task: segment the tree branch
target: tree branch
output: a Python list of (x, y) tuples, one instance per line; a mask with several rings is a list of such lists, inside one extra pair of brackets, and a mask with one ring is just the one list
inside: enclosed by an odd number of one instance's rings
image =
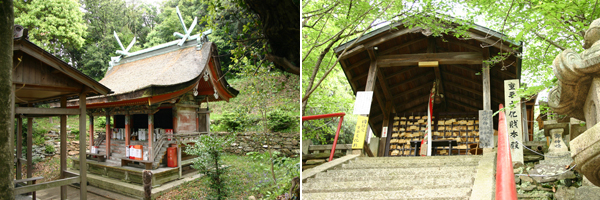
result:
[(564, 51), (565, 49), (566, 51), (566, 48), (547, 38), (538, 33), (534, 30), (532, 32), (539, 38), (560, 49)]

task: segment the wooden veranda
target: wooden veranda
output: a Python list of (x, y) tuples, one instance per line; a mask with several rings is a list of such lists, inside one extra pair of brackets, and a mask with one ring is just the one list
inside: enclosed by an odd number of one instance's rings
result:
[[(343, 70), (354, 92), (361, 91), (374, 91), (373, 99), (370, 110), (369, 121), (370, 126), (377, 137), (382, 137), (382, 129), (387, 128), (388, 138), (380, 138), (379, 153), (380, 157), (389, 153), (383, 147), (389, 148), (390, 135), (401, 129), (391, 124), (398, 122), (399, 118), (413, 116), (426, 116), (429, 94), (434, 86), (437, 92), (433, 108), (434, 116), (461, 116), (472, 124), (477, 122), (478, 110), (490, 110), (497, 111), (499, 104), (504, 103), (504, 79), (520, 79), (521, 69), (521, 60), (518, 56), (522, 49), (521, 45), (504, 39), (504, 35), (484, 27), (476, 25), (467, 31), (468, 37), (461, 38), (455, 37), (453, 33), (434, 35), (425, 27), (407, 28), (401, 22), (383, 27), (366, 34), (357, 40), (351, 40), (335, 49)], [(491, 64), (487, 61), (502, 55), (503, 60)], [(456, 26), (449, 21), (445, 26)]]
[[(14, 115), (17, 119), (17, 123), (16, 172), (16, 182), (28, 182), (27, 186), (15, 187), (14, 195), (33, 192), (35, 200), (35, 191), (55, 187), (61, 187), (61, 199), (67, 199), (67, 184), (80, 183), (80, 199), (86, 199), (87, 188), (86, 171), (81, 169), (80, 174), (75, 174), (67, 172), (67, 128), (66, 123), (67, 115), (79, 115), (79, 132), (85, 136), (86, 130), (86, 109), (85, 105), (75, 109), (66, 108), (68, 99), (78, 99), (82, 102), (86, 102), (86, 97), (97, 95), (105, 95), (111, 92), (108, 88), (82, 73), (65, 62), (54, 56), (27, 40), (27, 34), (14, 38), (13, 55), (14, 70), (12, 75), (14, 104)], [(53, 181), (37, 184), (32, 184), (36, 178), (32, 177), (33, 171), (32, 167), (33, 117), (60, 116), (60, 179)], [(22, 124), (25, 117), (27, 121), (27, 147), (26, 160), (22, 159)], [(79, 160), (85, 167), (86, 159), (85, 153), (86, 145), (86, 136), (79, 137)], [(43, 108), (34, 106), (51, 102), (60, 102), (60, 108)], [(27, 177), (23, 180), (21, 169), (24, 161), (27, 165)]]

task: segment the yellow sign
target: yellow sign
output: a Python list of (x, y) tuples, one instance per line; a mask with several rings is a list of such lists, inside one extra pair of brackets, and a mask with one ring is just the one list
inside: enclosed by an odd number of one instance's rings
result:
[(355, 132), (353, 140), (352, 149), (362, 149), (364, 145), (365, 138), (366, 132), (367, 134), (368, 122), (368, 117), (364, 116), (358, 116)]

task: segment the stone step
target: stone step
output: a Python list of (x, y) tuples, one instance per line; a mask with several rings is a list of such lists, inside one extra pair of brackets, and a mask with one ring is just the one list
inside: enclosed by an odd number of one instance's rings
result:
[(418, 189), (399, 191), (373, 191), (351, 192), (342, 192), (320, 193), (302, 193), (301, 198), (304, 200), (318, 200), (341, 199), (348, 200), (371, 199), (436, 199), (459, 200), (468, 200), (471, 190), (470, 188), (437, 188), (435, 189)]
[(446, 161), (428, 162), (420, 162), (416, 161), (414, 162), (401, 162), (395, 163), (383, 162), (385, 163), (379, 162), (371, 162), (373, 163), (365, 162), (352, 162), (348, 164), (343, 164), (341, 168), (348, 169), (358, 169), (381, 168), (408, 168), (431, 167), (438, 167), (461, 166), (477, 166), (480, 161), (475, 161), (453, 162)]
[(480, 159), (483, 157), (480, 155), (458, 155), (454, 156), (417, 156), (397, 157), (360, 157), (356, 160), (367, 160), (371, 161), (382, 160), (452, 160), (457, 161), (467, 159)]
[(447, 174), (443, 173), (433, 174), (428, 174), (424, 177), (423, 175), (419, 174), (413, 174), (394, 176), (387, 176), (389, 175), (381, 176), (344, 176), (338, 177), (320, 176), (322, 177), (317, 176), (313, 178), (309, 178), (306, 183), (319, 182), (334, 182), (357, 181), (363, 181), (380, 180), (382, 181), (387, 180), (391, 181), (396, 180), (404, 180), (421, 179), (425, 179), (429, 178), (434, 179), (466, 179), (473, 178), (476, 174), (473, 172), (455, 172)]
[(437, 175), (450, 174), (460, 172), (469, 172), (474, 173), (476, 166), (451, 166), (449, 167), (431, 167), (409, 168), (394, 168), (388, 169), (384, 168), (376, 169), (341, 169), (318, 173), (315, 177), (329, 177), (352, 176), (391, 176), (414, 175), (424, 176), (431, 175)]
[(308, 182), (303, 184), (303, 193), (328, 192), (372, 191), (394, 191), (403, 190), (426, 189), (446, 188), (450, 187), (457, 188), (471, 188), (474, 178), (471, 176), (457, 179), (443, 178), (438, 177), (434, 178), (429, 177), (408, 179), (398, 178), (394, 180), (382, 180), (358, 181), (336, 182), (329, 181), (315, 182)]

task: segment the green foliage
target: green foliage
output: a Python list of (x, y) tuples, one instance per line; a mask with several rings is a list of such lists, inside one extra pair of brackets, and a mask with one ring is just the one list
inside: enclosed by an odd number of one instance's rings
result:
[[(277, 196), (285, 194), (290, 197), (294, 194), (289, 194), (292, 178), (300, 176), (300, 164), (298, 158), (291, 158), (283, 156), (278, 152), (274, 150), (273, 155), (270, 156), (268, 152), (258, 153), (260, 152), (250, 152), (246, 154), (256, 163), (260, 163), (260, 167), (253, 169), (259, 174), (265, 174), (256, 185), (251, 188), (252, 191), (263, 195), (267, 199), (275, 199)], [(271, 169), (271, 163), (274, 167), (273, 169), (277, 178), (277, 183), (275, 184), (271, 177), (267, 176)]]
[(34, 136), (33, 143), (35, 145), (41, 146), (45, 144), (45, 139), (43, 135), (36, 135), (38, 136)]
[[(101, 128), (105, 128), (106, 126), (106, 118), (105, 116), (101, 116), (99, 117), (94, 120), (95, 124), (96, 127)], [(111, 118), (111, 124), (115, 123), (114, 122), (114, 118)]]
[(55, 152), (55, 149), (53, 145), (46, 145), (45, 147), (45, 151), (46, 153), (51, 154)]
[(227, 198), (230, 193), (229, 188), (225, 179), (225, 174), (227, 173), (227, 169), (223, 165), (221, 157), (224, 155), (224, 147), (228, 146), (232, 143), (233, 139), (232, 137), (218, 137), (211, 135), (202, 135), (194, 144), (184, 151), (188, 154), (198, 156), (193, 162), (192, 167), (203, 173), (209, 177), (209, 186), (211, 189), (210, 198), (219, 200)]
[(293, 113), (283, 111), (279, 109), (277, 109), (270, 112), (269, 112), (267, 117), (270, 130), (276, 132), (277, 132), (292, 128), (296, 123), (298, 121), (296, 116), (293, 115)]
[(82, 17), (83, 13), (79, 10), (80, 6), (78, 2), (73, 0), (61, 0), (45, 1), (35, 0), (33, 1), (15, 1), (15, 24), (19, 24), (29, 29), (30, 40), (46, 50), (54, 54), (58, 54), (62, 49), (76, 49), (83, 46), (87, 28)]

